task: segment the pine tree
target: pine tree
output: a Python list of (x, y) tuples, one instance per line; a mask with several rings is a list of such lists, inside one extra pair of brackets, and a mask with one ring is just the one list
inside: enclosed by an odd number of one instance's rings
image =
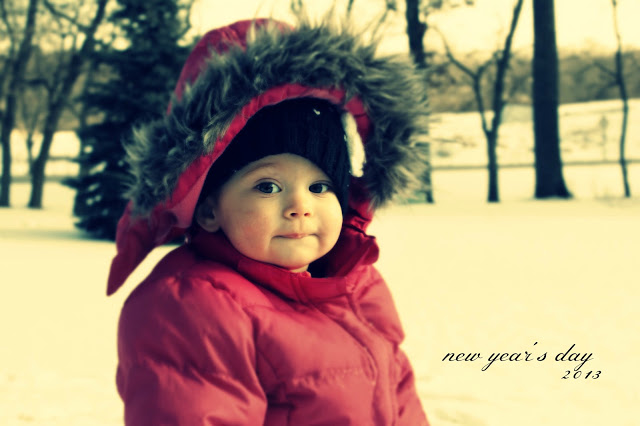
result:
[(93, 117), (100, 116), (99, 122), (87, 125), (77, 131), (83, 148), (79, 158), (81, 173), (75, 178), (65, 182), (77, 190), (74, 206), (74, 214), (80, 219), (75, 225), (98, 238), (114, 239), (117, 224), (126, 204), (123, 194), (126, 189), (127, 171), (122, 142), (129, 137), (132, 127), (137, 123), (155, 119), (165, 113), (171, 93), (190, 48), (179, 45), (186, 31), (184, 12), (191, 4), (184, 5), (178, 0), (118, 0), (118, 8), (110, 15), (110, 20), (128, 42), (128, 47), (120, 49), (111, 46), (97, 52), (94, 65), (103, 81), (96, 79), (88, 85), (83, 97), (87, 110)]

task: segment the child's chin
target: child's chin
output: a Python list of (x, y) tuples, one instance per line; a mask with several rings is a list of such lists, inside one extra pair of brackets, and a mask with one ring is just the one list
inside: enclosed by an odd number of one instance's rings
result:
[(303, 266), (297, 265), (290, 265), (286, 266), (281, 266), (284, 268), (292, 272), (296, 273), (303, 272), (307, 271), (308, 267), (308, 265), (301, 265)]

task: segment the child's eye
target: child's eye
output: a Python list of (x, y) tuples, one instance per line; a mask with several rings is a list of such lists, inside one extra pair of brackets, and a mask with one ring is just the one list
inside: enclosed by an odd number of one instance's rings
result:
[(312, 193), (323, 193), (327, 192), (332, 191), (332, 188), (330, 184), (326, 183), (320, 183), (315, 183), (310, 186), (309, 189)]
[(279, 186), (272, 182), (263, 182), (256, 185), (255, 189), (256, 189), (261, 192), (267, 194), (271, 194), (281, 192), (282, 190)]

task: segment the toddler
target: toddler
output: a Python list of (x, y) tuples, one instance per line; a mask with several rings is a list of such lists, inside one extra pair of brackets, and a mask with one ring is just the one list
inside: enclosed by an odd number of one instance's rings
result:
[(415, 149), (415, 138), (423, 133), (427, 109), (421, 78), (403, 60), (375, 55), (375, 45), (367, 44), (344, 29), (301, 21), (295, 29), (269, 20), (242, 21), (206, 34), (193, 50), (184, 67), (166, 118), (138, 128), (126, 150), (135, 180), (129, 192), (131, 200), (118, 225), (117, 254), (112, 263), (107, 292), (113, 294), (152, 248), (185, 235), (185, 242), (162, 259), (145, 280), (135, 288), (123, 306), (119, 324), (117, 386), (125, 406), (126, 425), (429, 425), (415, 390), (415, 379), (409, 361), (399, 347), (404, 335), (388, 287), (373, 265), (379, 256), (376, 240), (365, 232), (375, 209), (418, 180), (421, 163)]

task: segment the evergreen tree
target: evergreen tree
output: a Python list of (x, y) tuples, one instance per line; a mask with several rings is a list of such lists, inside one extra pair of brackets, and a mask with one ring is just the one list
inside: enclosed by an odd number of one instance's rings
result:
[(77, 190), (74, 206), (74, 214), (80, 219), (75, 225), (98, 238), (114, 239), (117, 224), (126, 204), (123, 194), (126, 189), (127, 171), (122, 142), (129, 137), (134, 123), (155, 119), (165, 113), (173, 88), (190, 48), (179, 45), (187, 29), (185, 14), (191, 4), (182, 4), (180, 0), (118, 0), (118, 6), (109, 19), (128, 42), (128, 47), (121, 50), (110, 45), (97, 52), (93, 59), (103, 81), (91, 81), (84, 92), (83, 101), (92, 117), (101, 117), (98, 123), (88, 124), (77, 131), (83, 148), (79, 158), (81, 173), (75, 178), (65, 182)]

